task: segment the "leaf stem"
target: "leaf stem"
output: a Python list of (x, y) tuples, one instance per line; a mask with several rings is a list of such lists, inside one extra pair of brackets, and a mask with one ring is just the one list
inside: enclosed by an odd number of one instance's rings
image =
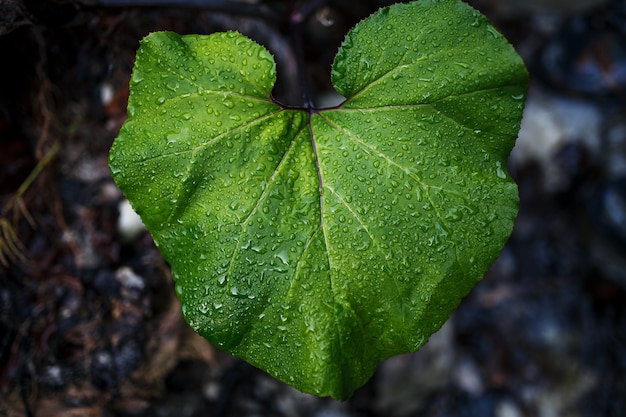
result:
[(302, 97), (302, 105), (307, 110), (313, 107), (313, 103), (311, 95), (310, 85), (310, 81), (304, 57), (303, 42), (303, 32), (302, 27), (305, 21), (299, 10), (291, 14), (289, 24), (292, 46), (296, 61), (297, 74)]
[(300, 7), (291, 13), (289, 19), (289, 25), (294, 53), (296, 60), (296, 65), (302, 97), (302, 104), (304, 108), (310, 114), (316, 111), (313, 99), (313, 92), (310, 77), (304, 56), (303, 37), (303, 29), (309, 18), (317, 9), (325, 4), (329, 0), (309, 0)]

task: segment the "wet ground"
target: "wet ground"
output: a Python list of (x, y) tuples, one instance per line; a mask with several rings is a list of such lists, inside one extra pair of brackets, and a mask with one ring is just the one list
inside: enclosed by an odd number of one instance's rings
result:
[[(112, 5), (113, 1), (63, 2), (0, 0), (0, 331), (0, 416), (296, 416), (499, 417), (626, 416), (626, 45), (626, 6), (623, 1), (473, 1), (511, 40), (529, 65), (531, 84), (520, 138), (508, 165), (520, 188), (521, 208), (513, 236), (486, 277), (463, 302), (446, 325), (418, 353), (399, 356), (382, 364), (372, 380), (345, 403), (300, 393), (210, 345), (187, 328), (179, 312), (169, 271), (147, 233), (134, 221), (107, 170), (107, 152), (125, 118), (128, 82), (138, 42), (149, 31), (169, 29), (185, 34), (237, 29), (266, 45), (276, 54), (282, 76), (278, 92), (285, 102), (296, 103), (293, 58), (280, 11), (277, 22), (189, 7), (190, 1), (175, 7)], [(320, 92), (328, 88), (328, 67), (346, 30), (384, 2), (337, 1), (313, 14), (305, 32), (306, 55), (313, 80)]]

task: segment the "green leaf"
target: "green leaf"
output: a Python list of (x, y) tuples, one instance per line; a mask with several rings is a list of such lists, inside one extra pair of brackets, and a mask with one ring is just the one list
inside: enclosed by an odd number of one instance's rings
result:
[(494, 261), (511, 232), (518, 207), (517, 187), (507, 174), (505, 164), (519, 128), (528, 73), (517, 53), (482, 15), (458, 0), (424, 0), (385, 8), (358, 24), (347, 36), (331, 69), (334, 86), (347, 99), (337, 108), (309, 111), (284, 108), (270, 98), (275, 79), (275, 62), (266, 49), (236, 32), (181, 36), (165, 32), (149, 34), (141, 43), (132, 77), (127, 120), (110, 150), (110, 167), (115, 180), (139, 214), (171, 267), (185, 318), (192, 328), (222, 349), (240, 357), (303, 391), (345, 399), (369, 379), (379, 362), (395, 354), (415, 351), (437, 330)]

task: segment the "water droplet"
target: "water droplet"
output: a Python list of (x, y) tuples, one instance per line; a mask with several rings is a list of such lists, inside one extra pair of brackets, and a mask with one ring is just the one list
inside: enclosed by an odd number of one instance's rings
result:
[(506, 174), (502, 168), (501, 162), (497, 161), (499, 162), (496, 162), (496, 173), (498, 177), (504, 179), (506, 178)]
[(281, 262), (285, 265), (289, 265), (289, 261), (288, 254), (286, 250), (282, 250), (284, 251), (279, 252), (274, 255), (274, 257), (280, 259)]
[(273, 56), (264, 48), (260, 48), (258, 53), (258, 57), (263, 60), (268, 61), (272, 63), (274, 63)]
[(176, 92), (180, 86), (178, 82), (170, 82), (166, 84), (166, 87), (172, 91)]
[(176, 294), (180, 297), (183, 295), (184, 290), (182, 286), (177, 284), (175, 287)]
[(137, 70), (136, 66), (132, 74), (132, 82), (136, 84), (144, 80), (142, 72)]
[(266, 252), (266, 249), (264, 245), (254, 245), (253, 247), (252, 245), (250, 249), (257, 253), (258, 253), (262, 254)]
[(498, 38), (499, 36), (499, 32), (491, 25), (487, 25), (486, 29), (494, 38)]

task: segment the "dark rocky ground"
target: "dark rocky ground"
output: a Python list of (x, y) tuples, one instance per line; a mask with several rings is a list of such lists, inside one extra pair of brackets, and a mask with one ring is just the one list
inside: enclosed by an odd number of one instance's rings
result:
[[(125, 117), (128, 83), (138, 41), (150, 31), (168, 29), (187, 34), (235, 28), (273, 49), (283, 75), (277, 94), (292, 102), (294, 64), (284, 27), (256, 18), (186, 7), (185, 0), (175, 7), (156, 7), (149, 1), (140, 7), (98, 2), (0, 0), (0, 377), (0, 416), (298, 416), (497, 417), (626, 416), (626, 6), (623, 1), (544, 2), (473, 1), (510, 39), (528, 62), (532, 82), (519, 143), (511, 157), (510, 168), (520, 187), (521, 210), (513, 236), (492, 269), (421, 352), (397, 357), (382, 364), (372, 380), (345, 403), (304, 395), (209, 345), (186, 327), (173, 292), (170, 272), (146, 232), (119, 222), (123, 197), (109, 176), (107, 152)], [(349, 27), (384, 3), (336, 1), (312, 17), (305, 34), (310, 72), (320, 92), (328, 88), (328, 70), (335, 51)], [(284, 17), (289, 2), (267, 2)]]

